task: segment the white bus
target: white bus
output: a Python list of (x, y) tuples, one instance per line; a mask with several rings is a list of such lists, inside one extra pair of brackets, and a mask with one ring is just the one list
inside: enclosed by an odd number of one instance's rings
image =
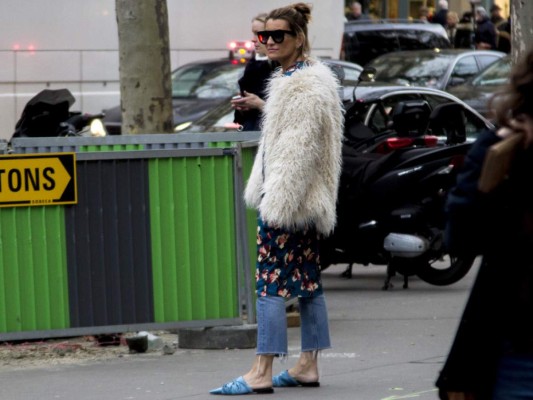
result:
[[(115, 0), (56, 0), (49, 2), (38, 0), (5, 0), (3, 4), (0, 20), (2, 31), (0, 38), (0, 139), (9, 140), (25, 105), (28, 100), (43, 89), (68, 88), (77, 100), (70, 110), (95, 113), (120, 104), (118, 40), (115, 12)], [(264, 2), (249, 0), (168, 0), (169, 24), (172, 69), (190, 61), (228, 56), (227, 44), (231, 41), (249, 39), (251, 20), (256, 14), (292, 3), (292, 1), (271, 0)], [(309, 2), (313, 5), (313, 21), (310, 27), (310, 41), (315, 55), (336, 58), (339, 53), (343, 27), (344, 0), (322, 0)]]

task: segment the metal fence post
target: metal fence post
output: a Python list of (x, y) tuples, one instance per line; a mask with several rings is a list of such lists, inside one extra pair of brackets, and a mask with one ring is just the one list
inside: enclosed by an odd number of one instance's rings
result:
[(250, 268), (248, 264), (250, 255), (248, 249), (248, 239), (246, 221), (246, 208), (243, 197), (244, 187), (244, 181), (242, 159), (242, 143), (236, 143), (234, 150), (234, 177), (235, 199), (236, 233), (237, 231), (237, 255), (239, 262), (238, 271), (241, 304), (246, 307), (246, 322), (252, 324), (256, 322), (254, 304), (255, 304), (252, 297)]

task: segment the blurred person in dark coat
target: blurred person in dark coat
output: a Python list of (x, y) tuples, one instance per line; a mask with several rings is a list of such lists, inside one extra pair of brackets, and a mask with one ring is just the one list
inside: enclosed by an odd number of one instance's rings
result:
[(364, 14), (362, 11), (362, 7), (361, 3), (357, 1), (353, 1), (350, 5), (350, 11), (346, 16), (346, 20), (349, 21), (362, 21), (369, 20), (369, 19), (368, 15)]
[(502, 22), (497, 25), (497, 50), (510, 54), (511, 50), (511, 18), (509, 17), (508, 19)]
[(471, 12), (465, 12), (462, 16), (458, 23), (456, 27), (455, 35), (453, 44), (455, 48), (467, 48), (469, 49), (474, 47), (473, 40), (474, 32), (473, 27), (473, 23), (472, 19), (473, 17)]
[(448, 6), (448, 2), (445, 0), (441, 0), (438, 2), (439, 8), (437, 12), (436, 12), (431, 20), (432, 23), (438, 23), (442, 25), (444, 27), (446, 27), (447, 23)]
[(497, 36), (496, 41), (496, 49), (506, 53), (510, 53), (511, 47), (511, 26), (510, 17), (506, 19), (501, 15), (501, 7), (495, 4), (490, 9), (491, 16), (490, 19), (494, 25), (496, 29)]
[[(533, 180), (533, 50), (529, 50), (511, 71), (509, 84), (491, 100), (491, 105), (499, 128), (481, 133), (467, 155), (456, 184), (448, 196), (446, 206), (447, 219), (445, 244), (453, 256), (482, 256), (482, 261), (446, 361), (436, 383), (439, 390), (439, 398), (445, 400), (518, 400), (533, 399), (533, 257), (530, 252), (533, 247), (533, 192), (531, 187)], [(488, 150), (498, 144), (500, 157), (495, 159), (492, 170), (486, 167)], [(509, 161), (507, 169), (501, 170), (504, 160)], [(494, 183), (489, 187), (481, 184), (488, 181)]]
[(477, 7), (475, 11), (476, 27), (474, 34), (475, 48), (485, 50), (496, 50), (496, 40), (497, 36), (496, 29), (494, 25), (490, 20), (489, 16), (486, 10), (482, 7)]

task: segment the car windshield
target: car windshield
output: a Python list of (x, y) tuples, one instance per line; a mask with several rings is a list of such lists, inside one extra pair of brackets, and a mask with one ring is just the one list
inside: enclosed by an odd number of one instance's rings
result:
[(505, 57), (492, 64), (484, 70), (471, 81), (474, 86), (496, 86), (503, 85), (508, 82), (509, 75), (511, 68), (511, 61), (510, 57)]
[(362, 65), (366, 65), (370, 61), (383, 54), (401, 50), (416, 50), (421, 49), (444, 48), (450, 47), (450, 43), (447, 37), (446, 32), (440, 25), (434, 24), (427, 24), (415, 21), (406, 23), (395, 21), (379, 20), (381, 21), (353, 22), (346, 22), (344, 28), (343, 42), (342, 45), (345, 59)]
[(234, 65), (228, 62), (226, 65), (222, 64), (215, 67), (204, 64), (199, 64), (191, 66), (185, 66), (174, 71), (172, 75), (172, 96), (182, 98), (222, 98), (229, 97), (238, 92), (238, 81), (244, 70), (244, 65)]
[(406, 85), (434, 86), (439, 79), (445, 74), (454, 57), (453, 55), (448, 55), (440, 53), (434, 53), (418, 55), (417, 54), (407, 57), (403, 54), (390, 53), (385, 57), (378, 57), (366, 66), (376, 68), (375, 80)]

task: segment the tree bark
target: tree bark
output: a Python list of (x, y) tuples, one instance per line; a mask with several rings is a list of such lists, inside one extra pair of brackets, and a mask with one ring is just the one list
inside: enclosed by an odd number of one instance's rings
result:
[(523, 55), (533, 43), (533, 2), (530, 0), (511, 0), (511, 49), (513, 64), (515, 64), (519, 58)]
[(122, 134), (159, 133), (173, 132), (173, 121), (169, 42), (168, 13), (166, 0), (115, 0), (119, 42), (119, 62), (122, 120)]

